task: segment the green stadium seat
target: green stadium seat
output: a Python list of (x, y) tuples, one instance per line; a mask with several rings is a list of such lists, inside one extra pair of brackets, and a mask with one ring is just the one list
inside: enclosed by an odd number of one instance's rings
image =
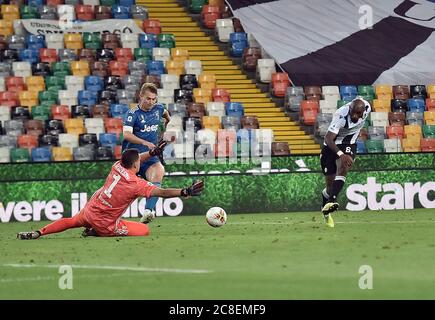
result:
[(367, 153), (383, 153), (384, 151), (384, 140), (366, 140), (365, 143), (367, 151)]
[(56, 62), (52, 64), (52, 72), (54, 76), (64, 77), (67, 75), (71, 75), (71, 71), (70, 64), (66, 61), (62, 61), (64, 62)]
[(359, 85), (358, 88), (358, 95), (363, 96), (372, 97), (369, 99), (365, 99), (368, 100), (372, 100), (375, 98), (375, 94), (373, 86), (369, 85)]
[(148, 60), (153, 60), (152, 52), (152, 48), (134, 48), (134, 54), (135, 60), (144, 62)]
[(102, 47), (102, 43), (100, 35), (98, 33), (84, 32), (83, 34), (83, 38), (84, 48), (89, 49), (101, 49)]
[(21, 8), (21, 19), (38, 19), (38, 11), (36, 6), (23, 5)]
[(11, 150), (10, 156), (11, 158), (11, 162), (30, 162), (31, 160), (29, 149), (25, 148), (14, 148), (12, 149)]
[(423, 125), (423, 134), (425, 138), (435, 138), (435, 125)]
[(51, 106), (45, 105), (38, 105), (32, 107), (32, 111), (31, 111), (33, 119), (36, 120), (41, 120), (45, 121), (50, 119), (51, 110)]
[(175, 38), (173, 34), (169, 34), (161, 33), (157, 35), (158, 45), (161, 48), (175, 48)]
[[(50, 106), (54, 104), (57, 104), (58, 92), (58, 91), (49, 90), (47, 91), (40, 91), (38, 95), (39, 100), (41, 105), (48, 105)], [(50, 87), (50, 89), (51, 89), (55, 87)]]
[(208, 1), (206, 0), (189, 0), (189, 11), (192, 13), (197, 13), (195, 14), (201, 13), (202, 9), (202, 7), (208, 3)]
[[(47, 90), (51, 88), (52, 87), (56, 87), (56, 90), (64, 90), (65, 88), (65, 77), (63, 76), (48, 76), (46, 79), (46, 86)], [(59, 88), (61, 89), (58, 89)]]
[(337, 100), (337, 109), (341, 107), (347, 103), (347, 101), (341, 100)]
[(100, 5), (103, 6), (107, 6), (112, 7), (110, 6), (115, 5), (119, 2), (115, 0), (100, 0)]

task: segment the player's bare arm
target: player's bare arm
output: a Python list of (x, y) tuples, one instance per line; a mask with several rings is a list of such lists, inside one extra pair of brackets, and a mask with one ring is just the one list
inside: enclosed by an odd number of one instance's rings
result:
[(170, 114), (169, 114), (168, 110), (164, 110), (164, 111), (162, 116), (164, 120), (164, 125), (166, 129), (167, 124), (170, 122), (171, 118)]

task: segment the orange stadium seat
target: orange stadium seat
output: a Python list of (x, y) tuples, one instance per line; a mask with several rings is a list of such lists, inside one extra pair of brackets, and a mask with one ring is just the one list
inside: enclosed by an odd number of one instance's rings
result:
[(39, 146), (38, 139), (38, 137), (34, 135), (25, 134), (23, 135), (19, 135), (17, 139), (17, 143), (20, 148), (26, 148), (30, 150), (30, 149), (35, 148)]
[(211, 89), (195, 88), (194, 87), (193, 93), (195, 101), (196, 102), (198, 102), (206, 104), (211, 101), (212, 101), (212, 91)]
[(57, 120), (61, 120), (70, 119), (71, 117), (71, 113), (69, 107), (66, 105), (53, 105), (52, 104), (51, 109), (52, 118)]
[(429, 111), (435, 111), (435, 98), (427, 98), (426, 101), (426, 109)]
[(423, 152), (435, 152), (435, 138), (422, 138), (420, 144), (422, 153)]
[(45, 89), (45, 81), (43, 76), (30, 76), (26, 78), (26, 85), (29, 91), (35, 91), (37, 92), (46, 90)]
[(404, 136), (404, 130), (403, 126), (387, 126), (386, 129), (386, 133), (389, 139), (396, 138), (402, 139)]
[(414, 137), (412, 138), (408, 138), (402, 139), (402, 148), (403, 152), (420, 152), (421, 150), (421, 145), (420, 147), (421, 141), (421, 139), (419, 138)]
[(209, 73), (201, 73), (198, 78), (200, 88), (205, 89), (214, 89), (216, 86), (216, 78), (215, 74)]
[(23, 106), (31, 107), (39, 104), (38, 93), (37, 91), (20, 91), (19, 94), (20, 105)]
[(162, 31), (160, 20), (156, 19), (147, 19), (143, 21), (142, 26), (145, 33), (158, 34), (160, 34)]
[(421, 126), (417, 125), (405, 125), (404, 128), (404, 137), (407, 138), (416, 138), (420, 139), (422, 136), (422, 130)]
[(213, 90), (212, 88), (212, 93), (213, 101), (216, 102), (229, 102), (231, 101), (230, 94), (227, 89), (218, 88), (214, 88)]

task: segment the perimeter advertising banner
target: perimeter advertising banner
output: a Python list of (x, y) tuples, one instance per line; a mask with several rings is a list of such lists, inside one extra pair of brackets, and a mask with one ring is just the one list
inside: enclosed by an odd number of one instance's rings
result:
[[(157, 206), (157, 215), (175, 216), (179, 215), (202, 214), (211, 206), (220, 206), (226, 209), (229, 214), (267, 212), (318, 211), (321, 203), (321, 192), (324, 186), (324, 178), (320, 172), (319, 159), (315, 156), (272, 158), (272, 163), (252, 164), (205, 164), (197, 166), (179, 164), (167, 166), (168, 174), (164, 181), (164, 187), (183, 187), (189, 185), (193, 179), (200, 178), (205, 180), (206, 188), (202, 197), (185, 200), (180, 198), (160, 199)], [(54, 220), (76, 214), (85, 204), (88, 198), (102, 185), (113, 162), (67, 162), (65, 163), (50, 163), (6, 164), (0, 165), (0, 222), (5, 223), (11, 221), (29, 221)], [(435, 208), (435, 183), (434, 154), (402, 154), (398, 155), (371, 155), (358, 157), (354, 169), (349, 175), (339, 200), (343, 209), (354, 211), (367, 210), (384, 210), (426, 208)], [(125, 213), (125, 217), (139, 217), (144, 210), (146, 199), (137, 199)]]

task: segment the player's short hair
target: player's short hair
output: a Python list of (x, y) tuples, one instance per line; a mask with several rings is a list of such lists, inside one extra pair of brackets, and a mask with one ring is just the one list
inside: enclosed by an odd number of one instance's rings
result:
[(144, 92), (148, 91), (154, 94), (157, 94), (157, 86), (153, 83), (144, 83), (141, 88), (140, 91), (140, 95), (141, 97), (146, 93)]
[(122, 153), (121, 160), (121, 164), (124, 168), (128, 169), (132, 168), (134, 163), (138, 160), (139, 156), (139, 151), (136, 149), (127, 149)]

